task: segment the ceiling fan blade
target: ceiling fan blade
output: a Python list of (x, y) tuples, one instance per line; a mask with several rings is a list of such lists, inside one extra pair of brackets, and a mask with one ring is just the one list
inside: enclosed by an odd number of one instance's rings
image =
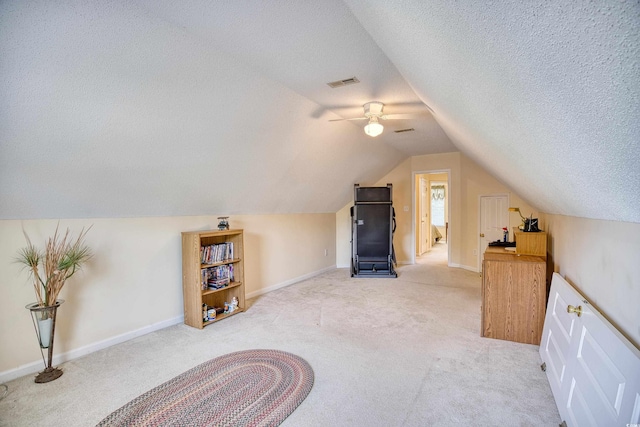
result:
[(368, 118), (364, 117), (361, 117), (359, 118), (340, 119), (335, 119), (329, 120), (330, 122), (339, 121), (347, 121), (364, 120), (368, 120)]
[(386, 120), (407, 119), (413, 119), (420, 118), (420, 114), (406, 113), (400, 113), (396, 114), (386, 114), (381, 116), (381, 119)]

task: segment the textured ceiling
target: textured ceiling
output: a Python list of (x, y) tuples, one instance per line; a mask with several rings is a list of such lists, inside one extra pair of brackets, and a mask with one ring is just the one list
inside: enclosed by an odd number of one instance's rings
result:
[[(51, 218), (307, 212), (335, 212), (349, 200), (354, 182), (374, 182), (408, 156), (462, 150), (542, 211), (574, 216), (640, 222), (640, 123), (639, 2), (545, 2), (463, 2), (411, 0), (240, 1), (0, 1), (0, 218)], [(416, 119), (385, 122), (385, 132), (375, 140), (364, 135), (361, 122), (331, 122), (327, 120), (361, 116), (363, 103), (374, 100), (385, 102), (387, 113), (415, 112)], [(356, 75), (362, 83), (331, 90), (325, 83)], [(415, 127), (416, 133), (394, 134), (393, 129)]]
[(536, 207), (546, 212), (573, 216), (633, 222), (640, 222), (640, 28), (640, 1), (514, 1), (498, 2), (476, 1), (463, 2), (411, 0), (346, 0), (362, 24), (423, 100), (435, 110), (438, 122), (460, 150), (471, 157)]

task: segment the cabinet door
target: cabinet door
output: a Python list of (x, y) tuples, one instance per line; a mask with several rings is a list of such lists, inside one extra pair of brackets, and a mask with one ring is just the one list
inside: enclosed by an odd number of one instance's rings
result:
[(485, 276), (483, 280), (483, 336), (488, 337), (531, 344), (539, 344), (544, 320), (545, 293), (545, 267), (544, 262), (517, 262), (485, 260)]

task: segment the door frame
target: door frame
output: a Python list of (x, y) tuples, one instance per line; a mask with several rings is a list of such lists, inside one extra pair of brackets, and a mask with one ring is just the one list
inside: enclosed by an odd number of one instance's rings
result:
[[(421, 256), (431, 250), (431, 235), (430, 229), (422, 225), (422, 220), (425, 215), (424, 204), (425, 206), (424, 195), (430, 191), (430, 182), (425, 176), (419, 176), (419, 188), (416, 189), (416, 193), (420, 195), (417, 201), (417, 211), (420, 213), (419, 218), (416, 218), (416, 222), (420, 221), (416, 226), (418, 227), (416, 231), (416, 239), (419, 235), (420, 241), (417, 242), (418, 251), (416, 251), (416, 256)], [(427, 216), (430, 220), (431, 201), (427, 199)], [(427, 246), (426, 250), (423, 246)]]
[[(451, 208), (451, 195), (452, 191), (451, 178), (451, 171), (450, 167), (445, 169), (439, 169), (420, 171), (413, 171), (412, 174), (411, 184), (412, 194), (412, 202), (411, 211), (412, 219), (411, 223), (412, 230), (411, 237), (412, 241), (411, 260), (411, 264), (416, 264), (416, 242), (417, 238), (416, 236), (417, 232), (416, 227), (416, 210), (418, 201), (416, 195), (416, 179), (417, 175), (447, 173), (447, 187), (448, 191), (447, 198), (447, 211), (451, 217), (452, 213)], [(451, 268), (451, 239), (448, 239), (447, 244), (448, 251), (447, 256), (447, 265)], [(451, 235), (454, 228), (449, 220), (449, 235)]]
[[(510, 193), (490, 193), (488, 194), (480, 194), (478, 197), (478, 204), (477, 227), (477, 231), (476, 235), (477, 239), (477, 271), (482, 273), (482, 259), (483, 255), (482, 250), (482, 238), (480, 237), (482, 224), (482, 197), (506, 197), (507, 203), (507, 209), (510, 205)], [(507, 227), (508, 229), (510, 226), (510, 222), (508, 222)], [(507, 217), (509, 221), (509, 214), (507, 210)], [(508, 232), (511, 234), (511, 231)]]

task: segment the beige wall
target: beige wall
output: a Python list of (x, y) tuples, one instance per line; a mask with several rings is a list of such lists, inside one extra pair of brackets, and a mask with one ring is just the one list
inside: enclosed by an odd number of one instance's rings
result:
[[(86, 240), (96, 253), (87, 266), (68, 281), (60, 296), (67, 301), (60, 307), (55, 339), (55, 354), (67, 353), (158, 323), (179, 319), (183, 312), (181, 280), (181, 231), (202, 230), (217, 227), (216, 216), (186, 217), (62, 220), (60, 226), (75, 231), (93, 224)], [(245, 267), (246, 293), (251, 296), (334, 266), (335, 260), (335, 214), (237, 215), (230, 218), (231, 227), (245, 229)], [(26, 245), (21, 227), (26, 230), (35, 244), (40, 244), (54, 231), (57, 221), (51, 220), (16, 221), (0, 221), (0, 357), (0, 374), (36, 362), (41, 370), (42, 362), (29, 313), (24, 307), (35, 300), (33, 288), (28, 276), (13, 260), (18, 249)]]
[(350, 268), (351, 250), (351, 227), (350, 208), (353, 204), (352, 201), (336, 213), (336, 264), (338, 268)]
[(460, 242), (461, 236), (459, 232), (460, 226), (460, 209), (461, 205), (460, 196), (460, 187), (461, 165), (460, 166), (461, 153), (456, 152), (454, 153), (448, 153), (413, 157), (411, 163), (411, 174), (420, 173), (436, 172), (446, 170), (449, 175), (449, 182), (448, 193), (450, 210), (449, 215), (449, 265), (454, 266), (461, 266)]
[[(412, 157), (408, 166), (406, 161), (373, 185), (385, 185), (388, 181), (394, 185), (394, 205), (397, 215), (398, 227), (394, 240), (399, 262), (410, 262), (412, 248), (411, 231), (411, 217), (404, 214), (403, 206), (413, 206), (410, 185), (413, 173), (447, 169), (451, 172), (449, 194), (451, 198), (450, 226), (451, 264), (478, 271), (480, 258), (472, 253), (478, 246), (478, 215), (480, 195), (495, 194), (508, 194), (511, 206), (519, 206), (524, 216), (532, 215), (540, 219), (540, 227), (548, 232), (550, 237), (549, 253), (554, 269), (580, 290), (606, 316), (640, 348), (640, 261), (640, 224), (605, 221), (545, 214), (538, 211), (468, 158), (459, 153)], [(349, 239), (350, 235), (349, 210), (352, 202), (336, 214), (337, 266), (348, 267), (350, 258)], [(510, 213), (510, 227), (517, 227), (522, 222), (518, 213)]]
[(411, 174), (411, 159), (409, 158), (399, 165), (384, 177), (374, 184), (374, 186), (384, 186), (389, 183), (393, 184), (393, 204), (395, 212), (396, 222), (396, 230), (394, 236), (394, 246), (397, 262), (402, 264), (411, 262), (414, 251), (414, 248), (411, 237), (412, 229), (412, 202), (411, 198), (413, 185), (413, 178)]
[[(508, 194), (510, 206), (519, 207), (525, 216), (533, 213), (534, 217), (539, 217), (538, 212), (515, 193), (466, 156), (461, 155), (461, 181), (460, 186), (462, 207), (461, 212), (461, 249), (461, 265), (470, 267), (474, 266), (479, 271), (482, 258), (480, 254), (473, 253), (478, 251), (479, 227), (479, 217), (480, 195)], [(522, 221), (518, 213), (514, 212), (509, 215), (509, 224), (510, 240), (513, 241), (512, 228), (520, 225)], [(542, 221), (539, 225), (544, 228)]]
[[(411, 159), (409, 158), (396, 167), (388, 174), (376, 183), (359, 182), (360, 186), (384, 186), (388, 183), (392, 183), (393, 205), (395, 210), (397, 227), (394, 237), (394, 246), (396, 253), (396, 258), (399, 263), (406, 263), (410, 261), (412, 252), (411, 243), (412, 205), (411, 198), (412, 185), (411, 178)], [(351, 251), (351, 237), (350, 208), (353, 204), (353, 199), (336, 214), (336, 265), (341, 268), (350, 267)], [(409, 210), (404, 210), (405, 205)]]
[[(414, 220), (414, 173), (449, 171), (450, 222), (449, 233), (450, 257), (449, 262), (451, 266), (464, 268), (474, 271), (480, 271), (481, 254), (477, 255), (479, 238), (478, 223), (479, 199), (481, 195), (498, 194), (509, 194), (511, 205), (520, 207), (525, 215), (532, 211), (536, 217), (537, 212), (507, 187), (494, 178), (480, 166), (459, 152), (411, 157), (373, 185), (379, 186), (393, 183), (393, 202), (396, 213), (397, 227), (394, 237), (394, 245), (399, 263), (415, 263)], [(336, 264), (340, 267), (348, 267), (350, 263), (350, 226), (349, 207), (354, 203), (351, 202), (336, 214), (336, 229), (337, 255)], [(510, 227), (520, 225), (520, 218), (517, 213), (510, 215)]]
[(640, 224), (598, 220), (545, 214), (544, 219), (550, 238), (549, 251), (554, 269), (575, 287), (640, 349)]

